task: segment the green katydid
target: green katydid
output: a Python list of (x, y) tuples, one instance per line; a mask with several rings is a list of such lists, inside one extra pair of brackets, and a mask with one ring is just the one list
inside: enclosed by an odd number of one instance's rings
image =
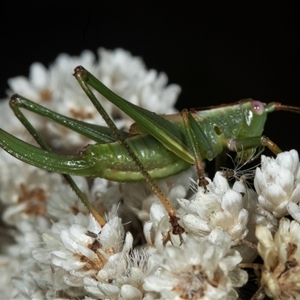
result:
[[(86, 123), (56, 113), (18, 95), (11, 97), (10, 105), (15, 114), (40, 145), (41, 149), (28, 144), (0, 129), (0, 146), (6, 151), (20, 160), (40, 168), (64, 174), (71, 186), (100, 223), (104, 223), (72, 180), (70, 175), (97, 177), (122, 182), (148, 181), (154, 191), (168, 212), (173, 229), (173, 233), (180, 234), (185, 230), (178, 224), (176, 212), (153, 180), (165, 178), (181, 172), (195, 164), (200, 184), (206, 188), (207, 183), (204, 176), (203, 159), (212, 160), (227, 150), (234, 151), (243, 156), (245, 160), (252, 156), (255, 149), (267, 146), (276, 154), (282, 151), (272, 141), (262, 135), (268, 113), (278, 110), (283, 110), (300, 113), (300, 108), (273, 102), (268, 104), (249, 99), (238, 101), (240, 102), (195, 110), (184, 110), (179, 114), (161, 116), (133, 104), (120, 97), (111, 91), (90, 73), (82, 67), (76, 67), (74, 75), (82, 88), (106, 122), (109, 128)], [(89, 145), (80, 151), (78, 155), (66, 156), (52, 153), (50, 148), (22, 113), (20, 108), (24, 108), (50, 119), (83, 135), (95, 141), (96, 145)], [(92, 91), (92, 87), (129, 116), (135, 121), (128, 133), (118, 130)]]

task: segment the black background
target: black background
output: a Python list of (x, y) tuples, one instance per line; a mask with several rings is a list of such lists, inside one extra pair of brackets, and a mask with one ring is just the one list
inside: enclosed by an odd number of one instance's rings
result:
[[(84, 49), (96, 50), (100, 47), (111, 49), (121, 47), (144, 59), (147, 67), (166, 72), (170, 82), (179, 84), (183, 89), (177, 105), (178, 109), (211, 105), (233, 102), (242, 98), (251, 97), (265, 102), (278, 101), (287, 104), (300, 105), (299, 70), (299, 55), (300, 51), (299, 28), (300, 13), (298, 1), (209, 1), (203, 2), (171, 1), (49, 1), (1, 1), (1, 98), (5, 97), (8, 78), (28, 74), (30, 64), (36, 61), (43, 62), (47, 67), (62, 51), (77, 56)], [(286, 150), (293, 148), (300, 150), (300, 115), (278, 112), (269, 117), (264, 133)]]

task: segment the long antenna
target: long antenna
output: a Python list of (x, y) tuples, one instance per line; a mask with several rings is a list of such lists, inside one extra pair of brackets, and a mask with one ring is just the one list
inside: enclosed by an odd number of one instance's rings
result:
[(300, 107), (293, 106), (287, 105), (285, 105), (279, 102), (272, 102), (266, 105), (265, 109), (267, 112), (280, 111), (286, 111), (300, 114)]

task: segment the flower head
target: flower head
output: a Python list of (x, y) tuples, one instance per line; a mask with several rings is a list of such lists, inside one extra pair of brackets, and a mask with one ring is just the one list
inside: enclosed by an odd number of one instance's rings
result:
[(291, 150), (292, 151), (280, 153), (275, 159), (263, 155), (261, 159), (261, 168), (257, 168), (254, 182), (255, 188), (259, 196), (258, 199), (261, 207), (272, 213), (278, 218), (287, 215), (287, 205), (291, 202), (296, 203), (300, 203), (300, 170), (299, 157), (297, 151)]
[(257, 226), (256, 234), (259, 241), (258, 246), (258, 250), (264, 262), (264, 266), (261, 279), (261, 285), (264, 289), (267, 295), (275, 299), (297, 299), (300, 293), (300, 227), (299, 223), (283, 218), (280, 222), (278, 230), (273, 237), (270, 231), (265, 227), (261, 225)]
[(209, 182), (207, 188), (210, 192), (206, 192), (201, 186), (191, 200), (182, 199), (178, 200), (183, 210), (181, 214), (183, 223), (186, 229), (190, 234), (194, 234), (198, 236), (207, 236), (215, 227), (221, 227), (229, 233), (232, 237), (232, 242), (235, 246), (241, 239), (245, 238), (248, 232), (247, 225), (249, 217), (247, 209), (245, 208), (248, 201), (247, 195), (243, 195), (238, 191), (231, 189), (226, 179), (222, 176), (220, 172), (217, 172), (212, 182), (208, 177), (207, 179)]
[(214, 229), (208, 238), (200, 240), (189, 238), (180, 246), (168, 245), (162, 253), (156, 252), (152, 258), (158, 266), (157, 270), (145, 279), (144, 290), (160, 292), (163, 299), (237, 299), (237, 294), (233, 287), (242, 286), (247, 280), (247, 273), (237, 268), (237, 264), (241, 261), (241, 257), (237, 251), (230, 250), (231, 239), (228, 233), (219, 229)]

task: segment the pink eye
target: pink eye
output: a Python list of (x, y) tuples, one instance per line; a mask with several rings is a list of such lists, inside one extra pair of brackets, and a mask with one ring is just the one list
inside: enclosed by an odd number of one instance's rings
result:
[(251, 106), (252, 104), (252, 109), (253, 113), (258, 114), (256, 115), (260, 115), (264, 113), (264, 104), (262, 102), (255, 100), (253, 102), (252, 100)]

